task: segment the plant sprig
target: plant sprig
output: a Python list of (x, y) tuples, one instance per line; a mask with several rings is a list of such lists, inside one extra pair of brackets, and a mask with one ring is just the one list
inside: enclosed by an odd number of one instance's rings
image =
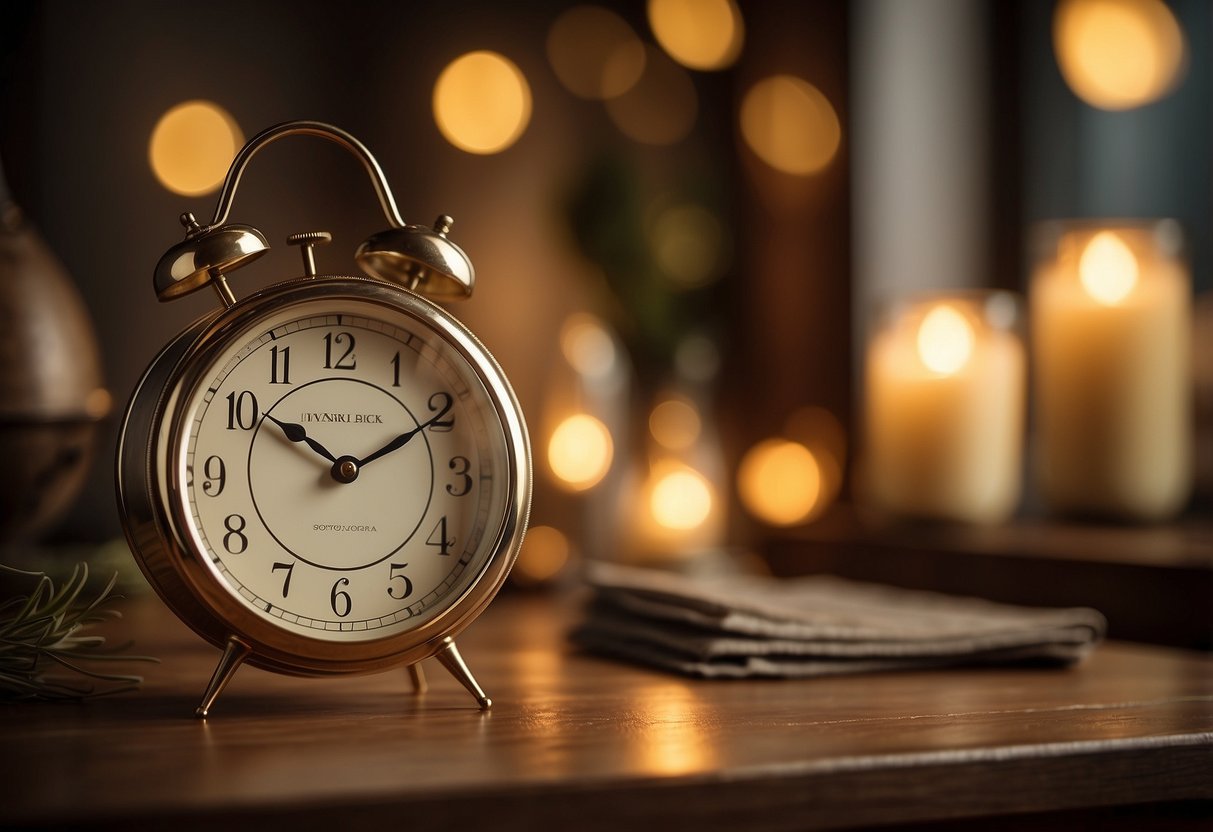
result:
[(34, 579), (36, 585), (30, 594), (0, 599), (0, 700), (76, 700), (135, 689), (143, 682), (140, 676), (95, 671), (81, 663), (123, 661), (159, 661), (152, 657), (122, 654), (129, 645), (106, 648), (104, 636), (83, 634), (89, 626), (122, 617), (120, 612), (101, 606), (117, 597), (111, 594), (117, 579), (116, 572), (104, 588), (90, 601), (83, 597), (89, 574), (86, 564), (80, 563), (58, 589), (47, 574), (16, 569), (0, 563), (0, 572)]

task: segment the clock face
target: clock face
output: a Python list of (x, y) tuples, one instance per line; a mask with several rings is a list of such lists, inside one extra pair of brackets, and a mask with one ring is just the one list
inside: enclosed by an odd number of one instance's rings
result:
[(261, 319), (231, 339), (209, 364), (186, 404), (176, 459), (187, 530), (221, 586), (258, 616), (296, 634), (328, 641), (361, 641), (391, 636), (413, 629), (448, 608), (475, 582), (494, 552), (507, 511), (510, 464), (504, 427), (484, 384), (470, 362), (426, 321), (393, 307), (355, 298), (297, 303)]

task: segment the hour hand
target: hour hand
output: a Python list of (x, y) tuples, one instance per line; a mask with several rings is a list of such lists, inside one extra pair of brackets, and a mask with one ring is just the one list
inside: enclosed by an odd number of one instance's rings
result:
[(306, 431), (302, 425), (294, 423), (284, 422), (266, 413), (266, 418), (278, 425), (288, 440), (295, 443), (304, 442), (315, 452), (331, 462), (336, 463), (336, 457), (321, 444), (317, 441), (307, 436)]

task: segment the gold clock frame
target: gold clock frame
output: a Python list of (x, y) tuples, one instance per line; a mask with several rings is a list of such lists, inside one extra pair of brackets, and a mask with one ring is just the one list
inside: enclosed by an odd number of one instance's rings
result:
[[(223, 653), (195, 714), (203, 719), (239, 667), (245, 663), (290, 675), (317, 676), (374, 672), (406, 664), (416, 693), (426, 690), (420, 661), (434, 656), (476, 699), (482, 710), (492, 705), (463, 660), (454, 640), (484, 609), (502, 587), (519, 552), (528, 519), (532, 483), (529, 439), (520, 406), (499, 364), (466, 326), (418, 292), (446, 298), (470, 296), (475, 277), (469, 259), (445, 237), (452, 221), (443, 215), (433, 230), (400, 222), (389, 187), (372, 155), (348, 133), (317, 122), (293, 122), (268, 129), (250, 141), (233, 162), (213, 223), (202, 229), (190, 215), (181, 216), (188, 236), (165, 254), (156, 270), (155, 287), (161, 300), (170, 300), (211, 284), (224, 305), (194, 323), (160, 351), (137, 384), (122, 424), (116, 459), (116, 491), (124, 530), (135, 559), (157, 594), (184, 623)], [(204, 561), (207, 555), (191, 542), (178, 460), (190, 396), (205, 380), (203, 374), (222, 350), (256, 331), (258, 323), (294, 306), (317, 301), (365, 303), (413, 318), (463, 358), (483, 385), (504, 434), (507, 456), (505, 513), (493, 535), (487, 559), (465, 589), (434, 616), (404, 633), (356, 642), (334, 642), (293, 633), (258, 615), (236, 599)], [(243, 166), (263, 145), (296, 132), (331, 139), (355, 153), (367, 169), (391, 226), (363, 243), (355, 256), (372, 277), (315, 276), (310, 246), (329, 238), (323, 231), (294, 236), (290, 241), (303, 243), (304, 277), (281, 282), (236, 301), (223, 276), (268, 250), (263, 234), (250, 226), (224, 224)]]

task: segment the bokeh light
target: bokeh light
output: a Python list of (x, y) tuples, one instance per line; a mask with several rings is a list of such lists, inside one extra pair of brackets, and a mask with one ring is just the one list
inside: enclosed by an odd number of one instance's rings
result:
[(785, 434), (787, 438), (808, 448), (816, 461), (820, 483), (820, 492), (816, 506), (808, 519), (812, 519), (823, 511), (838, 497), (842, 487), (847, 456), (847, 440), (846, 431), (838, 417), (824, 407), (813, 405), (799, 408), (788, 417), (785, 427)]
[(930, 371), (943, 375), (951, 375), (960, 370), (968, 361), (973, 351), (975, 338), (973, 327), (964, 314), (950, 305), (942, 304), (932, 308), (923, 318), (917, 332), (917, 349), (920, 360)]
[(656, 475), (650, 497), (650, 505), (653, 518), (660, 527), (676, 531), (689, 531), (700, 527), (709, 517), (713, 503), (711, 487), (707, 481), (699, 472), (687, 467), (677, 467)]
[(603, 478), (609, 469), (613, 458), (613, 442), (609, 431), (602, 422), (587, 414), (576, 414), (563, 420), (553, 432), (548, 448), (548, 461), (552, 472), (561, 484), (572, 490), (581, 491), (593, 487)]
[(724, 226), (715, 215), (697, 203), (676, 204), (661, 211), (651, 225), (650, 238), (655, 259), (665, 275), (676, 285), (682, 288), (696, 288), (706, 285), (720, 276), (722, 264), (725, 258), (726, 239)]
[(1121, 110), (1142, 106), (1158, 99), (1173, 89), (1182, 76), (1185, 63), (1185, 45), (1182, 29), (1172, 13), (1161, 0), (1062, 0), (1055, 9), (1053, 24), (1054, 51), (1062, 74), (1072, 91), (1090, 105), (1107, 110)]
[(186, 196), (199, 196), (216, 190), (222, 183), (233, 159), (243, 143), (243, 136), (234, 118), (220, 106), (210, 101), (194, 100), (179, 104), (165, 112), (154, 127), (149, 144), (149, 163), (155, 176), (165, 188), (174, 193)]
[(1130, 294), (1138, 281), (1139, 267), (1133, 252), (1115, 232), (1103, 231), (1096, 234), (1085, 246), (1079, 260), (1079, 279), (1085, 291), (1099, 303), (1110, 306), (1120, 303)]
[(654, 47), (647, 47), (645, 68), (638, 82), (623, 94), (605, 102), (609, 116), (620, 131), (637, 142), (654, 145), (672, 145), (684, 139), (694, 126), (698, 110), (698, 99), (694, 85), (687, 72)]
[(579, 374), (592, 378), (604, 378), (613, 371), (618, 360), (616, 346), (613, 338), (599, 319), (587, 313), (575, 313), (566, 320), (560, 331), (560, 347), (566, 360)]
[(744, 23), (736, 3), (731, 0), (649, 0), (647, 7), (648, 19), (654, 35), (660, 45), (673, 59), (690, 68), (700, 70), (718, 70), (732, 65), (740, 54), (744, 39)]
[(529, 527), (511, 574), (512, 580), (524, 586), (536, 586), (550, 581), (558, 576), (569, 562), (571, 555), (571, 544), (566, 535), (554, 527), (543, 525)]
[(698, 411), (687, 398), (679, 396), (671, 396), (658, 403), (653, 409), (649, 418), (649, 426), (651, 434), (656, 442), (667, 449), (676, 451), (688, 449), (698, 440), (702, 427), (701, 419)]
[(814, 174), (825, 168), (835, 156), (841, 143), (841, 127), (834, 109), (823, 93), (805, 80), (790, 75), (777, 75), (758, 82), (744, 95), (741, 108), (741, 130), (746, 143), (757, 156), (772, 167), (784, 173), (801, 176)]
[(443, 70), (435, 84), (433, 96), (433, 109), (435, 121), (443, 136), (455, 147), (474, 154), (491, 154), (501, 152), (516, 142), (528, 126), (532, 105), (530, 88), (521, 70), (507, 58), (492, 51), (478, 51), (465, 54), (453, 61)]
[(757, 443), (743, 457), (738, 473), (738, 490), (743, 504), (752, 515), (766, 523), (777, 526), (789, 526), (804, 522), (813, 514), (823, 496), (821, 473), (815, 456), (805, 445), (782, 438), (770, 438)]
[(550, 28), (547, 40), (547, 55), (558, 79), (571, 93), (586, 99), (601, 100), (619, 96), (635, 85), (644, 71), (646, 55), (644, 46), (631, 27), (618, 14), (599, 6), (583, 5), (571, 8), (559, 15)]

